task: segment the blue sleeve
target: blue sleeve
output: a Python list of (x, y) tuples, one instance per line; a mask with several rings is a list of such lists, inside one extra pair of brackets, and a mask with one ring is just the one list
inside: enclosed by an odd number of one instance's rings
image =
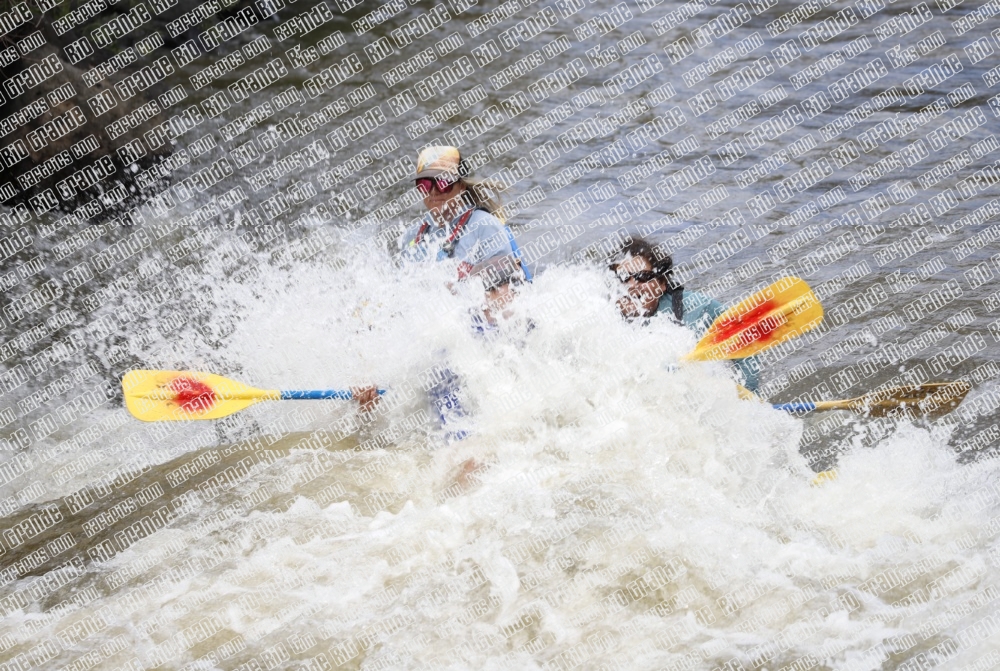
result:
[(412, 226), (405, 230), (398, 240), (400, 250), (405, 251), (407, 247), (414, 243), (416, 236), (421, 224), (416, 225)]
[(695, 332), (696, 336), (700, 338), (719, 315), (725, 311), (724, 306), (716, 300), (697, 292), (685, 290), (683, 295), (684, 315), (684, 324)]
[[(693, 330), (699, 338), (706, 332), (709, 327), (726, 309), (720, 302), (697, 292), (684, 291), (684, 323)], [(740, 383), (751, 391), (756, 391), (759, 386), (760, 365), (758, 357), (754, 356), (741, 359), (732, 359), (732, 364), (741, 379)]]
[(514, 254), (506, 228), (496, 217), (484, 211), (476, 210), (469, 223), (469, 230), (462, 237), (459, 244), (456, 248), (456, 257), (474, 264), (495, 257)]
[(759, 359), (756, 355), (741, 359), (736, 359), (732, 361), (734, 367), (739, 375), (742, 379), (741, 384), (749, 390), (753, 392), (757, 391), (760, 383), (759, 379), (760, 369)]
[(398, 240), (401, 255), (403, 259), (410, 261), (425, 261), (428, 257), (428, 245), (426, 241), (422, 242), (419, 246), (415, 242), (417, 234), (424, 222), (422, 219), (420, 222), (410, 227), (402, 234)]

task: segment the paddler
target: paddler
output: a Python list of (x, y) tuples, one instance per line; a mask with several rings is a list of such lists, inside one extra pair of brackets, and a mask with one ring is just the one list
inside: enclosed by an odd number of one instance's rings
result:
[[(490, 192), (499, 190), (493, 184), (471, 178), (469, 169), (458, 148), (451, 146), (429, 146), (419, 153), (414, 177), (416, 189), (422, 194), (427, 212), (420, 222), (404, 233), (401, 240), (402, 254), (412, 260), (454, 263), (460, 282), (474, 275), (483, 279), (486, 298), (483, 318), (474, 320), (477, 331), (484, 332), (496, 326), (496, 315), (503, 312), (511, 297), (510, 284), (520, 280), (532, 280), (512, 233), (502, 219), (502, 208)], [(449, 441), (461, 440), (468, 434), (452, 427), (467, 415), (458, 395), (460, 384), (457, 375), (445, 368), (440, 382), (429, 390), (429, 395)]]
[[(718, 301), (697, 292), (687, 290), (677, 282), (673, 276), (672, 259), (642, 239), (634, 238), (618, 251), (610, 268), (627, 288), (627, 294), (618, 299), (617, 304), (623, 317), (630, 321), (637, 319), (667, 318), (683, 324), (700, 337), (725, 309)], [(756, 356), (732, 360), (741, 384), (750, 391), (756, 391), (759, 384), (759, 364)]]
[[(511, 305), (516, 295), (516, 288), (525, 281), (525, 274), (518, 260), (512, 256), (497, 256), (472, 266), (469, 275), (482, 281), (485, 297), (481, 315), (473, 315), (473, 327), (478, 333), (485, 334), (498, 326), (500, 320), (509, 320), (513, 315)], [(529, 330), (534, 327), (529, 321), (524, 326)]]
[(424, 204), (428, 211), (421, 221), (406, 232), (402, 238), (402, 251), (408, 258), (420, 260), (453, 261), (457, 264), (459, 279), (466, 279), (473, 266), (492, 258), (510, 256), (517, 259), (527, 280), (531, 279), (530, 273), (521, 261), (522, 257), (513, 235), (502, 219), (502, 208), (488, 192), (493, 186), (488, 182), (472, 179), (467, 165), (456, 146), (430, 146), (421, 151), (417, 159), (415, 186), (422, 195)]

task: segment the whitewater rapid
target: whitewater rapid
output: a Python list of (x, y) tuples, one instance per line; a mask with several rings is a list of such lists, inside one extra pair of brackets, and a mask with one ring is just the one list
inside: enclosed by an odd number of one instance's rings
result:
[[(137, 436), (144, 448), (108, 450), (106, 459), (61, 482), (52, 476), (79, 454), (59, 456), (40, 472), (64, 518), (59, 530), (77, 541), (62, 585), (26, 577), (0, 587), (0, 643), (11, 660), (51, 646), (47, 669), (77, 659), (75, 668), (266, 669), (316, 668), (375, 669), (638, 669), (883, 669), (920, 656), (955, 669), (988, 657), (996, 640), (989, 615), (998, 591), (1000, 489), (994, 460), (958, 465), (947, 425), (901, 421), (874, 445), (861, 441), (837, 459), (837, 478), (817, 484), (799, 445), (805, 422), (757, 402), (740, 400), (726, 364), (677, 364), (695, 336), (664, 319), (645, 328), (619, 319), (609, 278), (587, 266), (553, 266), (521, 290), (509, 319), (485, 338), (470, 327), (482, 296), (472, 284), (453, 284), (445, 268), (401, 268), (382, 254), (290, 270), (270, 267), (249, 284), (205, 285), (217, 308), (199, 332), (213, 334), (214, 348), (198, 337), (150, 347), (148, 367), (206, 369), (264, 388), (308, 388), (376, 384), (388, 389), (379, 410), (367, 417), (347, 402), (262, 403), (226, 423), (181, 425), (167, 434), (158, 426), (121, 422), (95, 444), (107, 448), (124, 436)], [(425, 392), (443, 366), (460, 376), (470, 438), (449, 444), (436, 423)], [(105, 560), (92, 518), (140, 496), (154, 498), (145, 531), (127, 531), (110, 516), (106, 542), (125, 546)], [(60, 498), (95, 488), (95, 474), (115, 473), (126, 464), (141, 474), (76, 516)], [(64, 605), (47, 611), (48, 595), (63, 595)], [(471, 458), (477, 469), (464, 479), (458, 475)]]

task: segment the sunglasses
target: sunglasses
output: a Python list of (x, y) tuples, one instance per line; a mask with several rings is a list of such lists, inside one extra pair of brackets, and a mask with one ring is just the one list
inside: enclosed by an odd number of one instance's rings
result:
[(630, 275), (626, 275), (618, 270), (617, 266), (610, 266), (609, 269), (616, 274), (619, 280), (623, 283), (627, 283), (631, 280), (634, 280), (639, 283), (643, 283), (651, 281), (662, 276), (662, 273), (650, 270), (640, 271)]
[(421, 194), (426, 195), (430, 195), (435, 188), (439, 194), (446, 194), (450, 192), (458, 182), (442, 177), (436, 178), (421, 178), (416, 180), (416, 187)]

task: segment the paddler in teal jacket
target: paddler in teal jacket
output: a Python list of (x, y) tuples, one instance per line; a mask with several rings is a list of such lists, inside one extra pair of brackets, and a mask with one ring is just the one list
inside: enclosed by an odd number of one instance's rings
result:
[(521, 253), (510, 230), (498, 216), (502, 213), (501, 206), (485, 192), (490, 184), (470, 179), (468, 169), (457, 148), (448, 146), (432, 146), (421, 151), (418, 157), (415, 178), (416, 187), (424, 197), (424, 204), (429, 211), (421, 221), (403, 234), (401, 242), (403, 255), (414, 260), (457, 261), (459, 279), (465, 279), (472, 267), (490, 259), (508, 256), (518, 259), (526, 278), (530, 281), (530, 273), (522, 262)]
[[(629, 320), (659, 318), (668, 318), (684, 324), (700, 337), (725, 309), (719, 302), (697, 292), (686, 290), (675, 281), (672, 274), (672, 258), (668, 255), (661, 255), (651, 245), (640, 239), (633, 240), (621, 248), (610, 267), (622, 283), (627, 285), (627, 295), (621, 297), (617, 303), (623, 317)], [(756, 357), (732, 360), (742, 385), (751, 391), (756, 391), (759, 385), (759, 364)]]

